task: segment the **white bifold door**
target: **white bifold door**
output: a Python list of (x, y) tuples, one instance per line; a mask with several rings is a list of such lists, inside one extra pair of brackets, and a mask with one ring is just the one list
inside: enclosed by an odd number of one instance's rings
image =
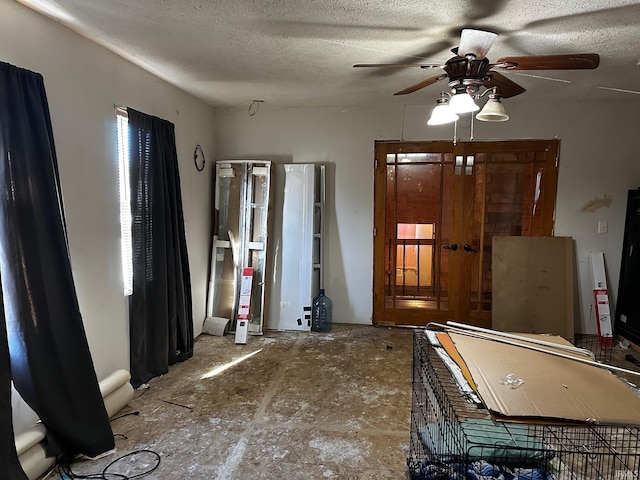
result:
[(284, 164), (284, 188), (282, 200), (282, 226), (279, 245), (276, 250), (273, 297), (279, 301), (273, 306), (269, 325), (270, 329), (283, 330), (311, 331), (311, 305), (313, 297), (317, 295), (322, 279), (322, 210), (324, 203), (324, 165), (306, 164)]

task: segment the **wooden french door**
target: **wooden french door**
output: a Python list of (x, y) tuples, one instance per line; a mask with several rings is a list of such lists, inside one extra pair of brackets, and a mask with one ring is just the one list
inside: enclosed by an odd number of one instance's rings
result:
[(552, 235), (557, 183), (559, 140), (492, 141), (416, 142), (377, 141), (375, 145), (374, 230), (374, 289), (373, 324), (418, 326), (437, 321), (454, 320), (480, 326), (491, 327), (491, 280), (492, 237), (497, 235), (538, 236)]

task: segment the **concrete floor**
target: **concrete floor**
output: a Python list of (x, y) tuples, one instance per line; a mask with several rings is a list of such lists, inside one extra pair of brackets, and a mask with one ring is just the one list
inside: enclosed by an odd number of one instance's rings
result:
[[(151, 380), (149, 390), (136, 391), (136, 397), (112, 421), (117, 450), (115, 454), (93, 461), (78, 461), (72, 465), (74, 473), (97, 473), (118, 457), (142, 449), (154, 450), (162, 459), (156, 470), (143, 478), (160, 480), (173, 479), (280, 479), (284, 480), (309, 479), (389, 480), (406, 478), (410, 423), (411, 391), (412, 330), (362, 326), (334, 325), (330, 334), (269, 332), (264, 337), (250, 337), (247, 346), (235, 345), (233, 335), (218, 337), (203, 335), (196, 339), (194, 358), (171, 367), (168, 375)], [(155, 465), (153, 454), (135, 454), (110, 467), (107, 471), (133, 476)], [(117, 417), (132, 412), (140, 414)]]

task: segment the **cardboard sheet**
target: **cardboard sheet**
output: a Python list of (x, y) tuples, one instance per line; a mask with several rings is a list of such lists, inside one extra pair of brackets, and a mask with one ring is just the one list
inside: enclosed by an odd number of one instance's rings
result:
[[(448, 333), (440, 332), (436, 334), (438, 340), (449, 356), (460, 368), (465, 378), (477, 394), (477, 387), (474, 383), (473, 379), (466, 364), (459, 353)], [(563, 346), (576, 348), (569, 341), (557, 335), (550, 335), (522, 333), (516, 334), (525, 339), (540, 340), (551, 343), (556, 343)], [(574, 352), (558, 349), (556, 351), (565, 355), (573, 356), (587, 360), (593, 360), (592, 356), (584, 353), (578, 349)], [(537, 348), (546, 348), (537, 344), (525, 341), (513, 340), (513, 343), (517, 345), (531, 345)], [(489, 335), (486, 336), (492, 337), (498, 340), (505, 340), (504, 337)]]
[(441, 332), (436, 334), (438, 340), (447, 353), (450, 357), (460, 368), (466, 380), (477, 394), (477, 387), (474, 383), (470, 372), (462, 358), (459, 354), (448, 333)]
[[(640, 425), (640, 398), (613, 374), (601, 368), (512, 345), (451, 333), (450, 337), (469, 371), (479, 394), (488, 409), (499, 418), (530, 420), (549, 420), (626, 425)], [(503, 384), (503, 380), (510, 373), (525, 382), (515, 389)]]
[(529, 237), (493, 236), (492, 243), (492, 329), (508, 332), (552, 333), (573, 339), (574, 331), (573, 239), (568, 237)]

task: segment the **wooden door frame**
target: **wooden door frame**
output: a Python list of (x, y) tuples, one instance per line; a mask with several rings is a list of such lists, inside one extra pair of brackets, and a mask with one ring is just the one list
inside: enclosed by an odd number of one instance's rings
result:
[[(384, 279), (385, 275), (385, 222), (387, 177), (387, 154), (410, 153), (449, 153), (455, 155), (462, 154), (466, 163), (466, 156), (471, 154), (509, 152), (543, 152), (553, 157), (545, 159), (553, 162), (554, 174), (543, 176), (543, 193), (553, 196), (544, 200), (551, 204), (552, 208), (542, 211), (541, 224), (543, 230), (552, 233), (554, 227), (560, 140), (556, 139), (542, 140), (466, 141), (460, 141), (454, 144), (450, 141), (413, 141), (409, 142), (380, 140), (374, 141), (374, 180), (373, 279), (373, 300), (372, 323), (376, 325), (397, 325), (384, 319), (385, 305)], [(461, 255), (455, 255), (450, 258), (449, 282), (459, 281), (462, 268), (469, 268)], [(452, 238), (458, 238), (463, 243), (469, 243), (470, 232), (461, 231), (465, 219), (454, 217), (452, 221)], [(406, 310), (404, 326), (425, 325), (424, 312), (419, 310)], [(430, 321), (446, 321), (449, 317), (449, 312), (429, 311)], [(463, 199), (465, 204), (472, 202), (474, 189), (466, 186)], [(451, 215), (467, 215), (471, 215), (471, 208), (455, 209)], [(463, 189), (464, 180), (471, 183), (474, 175), (470, 175), (468, 180), (463, 177), (463, 182), (453, 182)], [(377, 201), (380, 195), (383, 200)]]

